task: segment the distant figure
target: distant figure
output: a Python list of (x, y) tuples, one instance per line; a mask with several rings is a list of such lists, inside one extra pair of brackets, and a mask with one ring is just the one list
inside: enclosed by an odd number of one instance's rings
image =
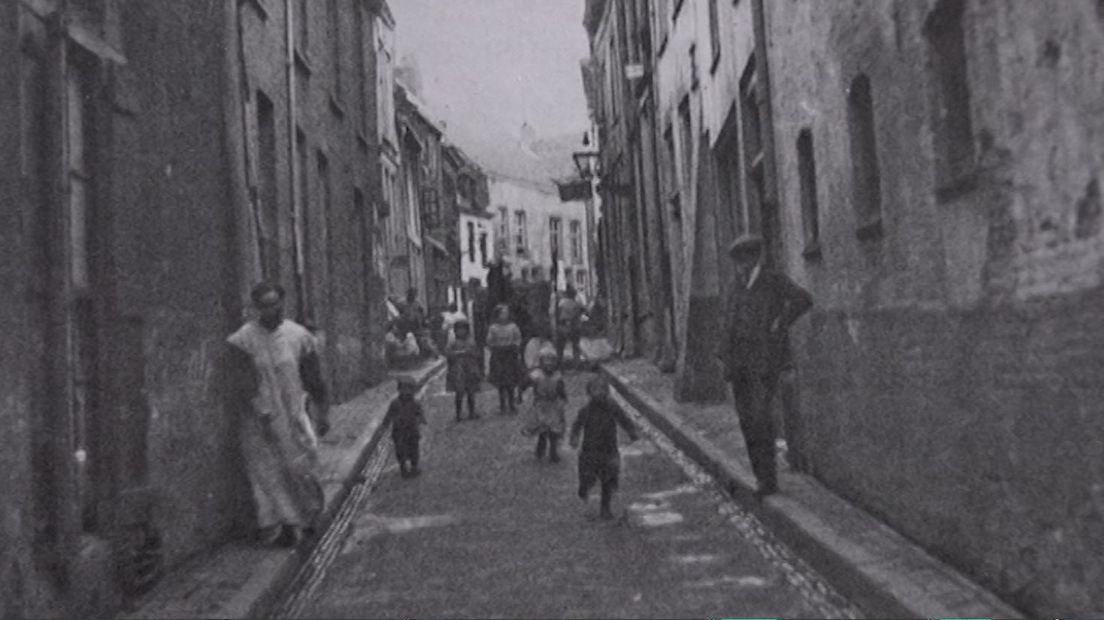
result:
[(420, 426), (425, 425), (426, 421), (421, 405), (416, 401), (417, 384), (413, 378), (405, 375), (398, 378), (398, 395), (390, 404), (384, 419), (384, 424), (390, 424), (396, 459), (399, 461), (401, 477), (405, 478), (419, 475), (420, 443), (421, 433)]
[(456, 421), (462, 421), (462, 405), (465, 399), (468, 404), (468, 419), (476, 419), (480, 417), (476, 410), (475, 399), (481, 385), (483, 360), (482, 351), (475, 342), (470, 324), (462, 319), (453, 325), (455, 339), (446, 348), (448, 364), (446, 379), (446, 389), (454, 393)]
[(557, 369), (558, 359), (554, 350), (546, 348), (539, 354), (540, 366), (530, 373), (527, 383), (533, 390), (533, 397), (522, 432), (526, 436), (536, 435), (538, 439), (536, 447), (536, 459), (543, 459), (547, 447), (550, 461), (554, 463), (560, 460), (558, 449), (559, 442), (566, 429), (565, 411), (567, 400), (566, 388), (562, 374)]
[(453, 340), (453, 332), (452, 328), (456, 322), (463, 320), (468, 321), (469, 317), (460, 309), (455, 302), (450, 304), (447, 311), (442, 314), (442, 321), (441, 325), (442, 333), (442, 338), (441, 349), (443, 350)]
[(405, 302), (399, 309), (400, 315), (398, 319), (403, 337), (408, 333), (414, 333), (416, 337), (425, 320), (425, 310), (417, 300), (417, 290), (412, 287), (408, 289)]
[(495, 321), (489, 326), (486, 343), (490, 353), (488, 380), (499, 389), (500, 414), (506, 415), (516, 413), (515, 390), (524, 380), (525, 370), (521, 355), (522, 336), (519, 328), (511, 319), (509, 307), (505, 304), (499, 304)]
[(314, 432), (306, 406), (309, 397), (324, 412), (328, 398), (321, 374), (318, 341), (305, 327), (283, 317), (285, 290), (278, 284), (263, 282), (252, 288), (251, 299), (259, 317), (246, 323), (229, 337), (229, 373), (233, 406), (241, 413), (241, 445), (258, 519), (258, 540), (264, 544), (298, 545), (307, 530), (312, 529), (323, 508), (324, 498), (320, 484), (312, 471), (316, 456), (311, 445)]
[(418, 364), (420, 357), (420, 351), (414, 334), (410, 332), (404, 332), (398, 320), (391, 322), (385, 335), (385, 355), (389, 367), (399, 369), (408, 368)]
[(449, 304), (447, 311), (442, 314), (442, 329), (450, 333), (453, 326), (458, 320), (468, 320), (468, 318), (464, 312), (460, 310), (457, 304), (454, 302)]
[(579, 497), (586, 503), (591, 488), (597, 481), (601, 487), (601, 501), (600, 516), (605, 519), (613, 518), (610, 508), (612, 497), (619, 484), (620, 457), (617, 439), (617, 425), (621, 426), (635, 442), (639, 436), (636, 427), (620, 408), (610, 399), (608, 382), (599, 374), (587, 383), (589, 402), (581, 408), (571, 429), (570, 446), (578, 449), (580, 434), (583, 439), (578, 459)]
[(580, 333), (584, 310), (582, 304), (578, 301), (574, 287), (569, 284), (556, 304), (556, 328), (555, 343), (556, 351), (562, 365), (564, 361), (563, 355), (566, 344), (570, 343), (573, 351), (573, 359), (577, 367), (583, 358), (580, 346)]
[(791, 325), (813, 305), (811, 295), (783, 274), (769, 270), (763, 266), (763, 240), (755, 235), (742, 235), (730, 245), (729, 254), (735, 262), (736, 278), (727, 306), (723, 360), (733, 391), (738, 416), (751, 464), (758, 482), (756, 496), (760, 499), (778, 491), (775, 455), (776, 429), (770, 407), (780, 374), (787, 361), (787, 332)]

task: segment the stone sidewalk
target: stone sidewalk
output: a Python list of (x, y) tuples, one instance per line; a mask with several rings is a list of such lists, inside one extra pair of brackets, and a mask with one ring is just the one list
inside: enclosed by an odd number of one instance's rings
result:
[(760, 503), (751, 495), (756, 487), (730, 396), (728, 402), (716, 404), (677, 403), (673, 398), (674, 376), (662, 373), (647, 360), (621, 360), (604, 363), (602, 369), (610, 378), (623, 405), (635, 408), (708, 472), (778, 536), (871, 617), (984, 618), (1009, 618), (1026, 616), (909, 541), (872, 516), (839, 497), (811, 477), (791, 471), (779, 458), (781, 492)]
[[(166, 575), (152, 591), (132, 604), (119, 615), (124, 618), (251, 618), (263, 610), (287, 587), (301, 564), (309, 555), (311, 541), (297, 549), (264, 548), (245, 541), (232, 541)], [(424, 386), (445, 367), (444, 359), (438, 359), (411, 370), (391, 373), (389, 379), (352, 400), (332, 408), (330, 413), (331, 431), (322, 439), (320, 451), (320, 474), (326, 497), (326, 506), (317, 531), (325, 532), (363, 469), (365, 461), (383, 434), (382, 421), (387, 405), (396, 394), (395, 378), (401, 374), (413, 376), (420, 386)]]

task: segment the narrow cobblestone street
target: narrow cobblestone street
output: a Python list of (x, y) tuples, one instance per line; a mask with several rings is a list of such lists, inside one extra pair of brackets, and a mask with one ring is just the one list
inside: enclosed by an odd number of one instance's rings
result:
[[(643, 439), (632, 443), (622, 434), (622, 488), (614, 503), (615, 521), (597, 520), (597, 496), (584, 506), (575, 495), (575, 452), (564, 448), (564, 460), (557, 464), (534, 459), (532, 442), (519, 434), (517, 418), (498, 416), (496, 394), (486, 389), (480, 396), (483, 419), (455, 423), (451, 399), (440, 378), (429, 384), (423, 402), (430, 422), (423, 443), (423, 476), (405, 481), (390, 460), (375, 492), (353, 519), (342, 549), (309, 601), (294, 612), (301, 617), (844, 617), (857, 614), (814, 575), (787, 560), (788, 555), (750, 529), (733, 524), (748, 519), (676, 457), (647, 425)], [(585, 373), (569, 375), (570, 421), (584, 398)]]

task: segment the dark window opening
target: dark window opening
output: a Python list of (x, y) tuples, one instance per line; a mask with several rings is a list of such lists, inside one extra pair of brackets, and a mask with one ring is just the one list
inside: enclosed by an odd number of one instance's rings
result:
[(718, 0), (709, 0), (709, 18), (711, 51), (711, 71), (715, 70), (719, 63), (721, 51), (720, 26)]
[(796, 144), (798, 160), (798, 169), (800, 185), (800, 202), (803, 221), (804, 241), (804, 253), (807, 258), (819, 254), (819, 210), (817, 193), (816, 169), (811, 129), (803, 129), (799, 134)]
[(848, 119), (852, 165), (853, 200), (860, 237), (879, 233), (881, 222), (881, 199), (880, 176), (877, 151), (875, 120), (870, 81), (864, 74), (853, 79), (848, 95)]
[(475, 227), (473, 222), (467, 222), (468, 249), (469, 261), (474, 263), (476, 259), (475, 251), (476, 253)]
[(259, 90), (256, 96), (257, 102), (258, 152), (258, 185), (257, 189), (258, 209), (260, 213), (259, 236), (261, 261), (264, 277), (272, 282), (280, 281), (279, 230), (279, 214), (277, 176), (276, 128), (273, 103)]
[(971, 172), (974, 164), (974, 150), (964, 30), (963, 26), (964, 0), (941, 0), (928, 18), (924, 30), (928, 42), (930, 79), (930, 99), (937, 184), (941, 189), (954, 185)]

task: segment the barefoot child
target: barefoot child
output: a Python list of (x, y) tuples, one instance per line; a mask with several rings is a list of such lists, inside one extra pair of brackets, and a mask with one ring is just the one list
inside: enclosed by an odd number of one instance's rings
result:
[(521, 432), (527, 436), (537, 435), (536, 456), (538, 460), (543, 458), (547, 445), (550, 462), (559, 462), (558, 444), (566, 429), (565, 411), (567, 400), (566, 389), (562, 375), (558, 370), (558, 357), (554, 349), (548, 348), (541, 351), (539, 358), (539, 367), (531, 372), (528, 378), (528, 385), (533, 388), (533, 397), (529, 410), (529, 416)]
[(612, 518), (610, 507), (613, 494), (618, 486), (620, 469), (620, 457), (617, 440), (617, 425), (621, 426), (635, 442), (639, 436), (636, 427), (610, 397), (608, 383), (600, 374), (587, 383), (587, 392), (590, 400), (579, 412), (571, 430), (570, 445), (578, 449), (580, 433), (583, 438), (582, 447), (578, 459), (579, 484), (578, 495), (585, 502), (588, 498), (591, 487), (598, 481), (601, 486), (601, 509), (600, 516), (604, 519)]
[(455, 394), (456, 422), (462, 421), (462, 405), (466, 398), (468, 405), (469, 419), (479, 419), (475, 406), (475, 397), (481, 386), (483, 361), (482, 352), (472, 336), (470, 323), (465, 320), (459, 320), (453, 326), (454, 339), (446, 347), (446, 356), (448, 360), (448, 367), (446, 379), (446, 389)]
[(394, 445), (395, 454), (400, 466), (401, 475), (405, 478), (420, 475), (419, 462), (420, 426), (427, 423), (421, 406), (416, 400), (417, 385), (413, 378), (401, 375), (398, 379), (398, 395), (391, 403), (385, 417), (384, 424), (391, 423), (391, 434)]

